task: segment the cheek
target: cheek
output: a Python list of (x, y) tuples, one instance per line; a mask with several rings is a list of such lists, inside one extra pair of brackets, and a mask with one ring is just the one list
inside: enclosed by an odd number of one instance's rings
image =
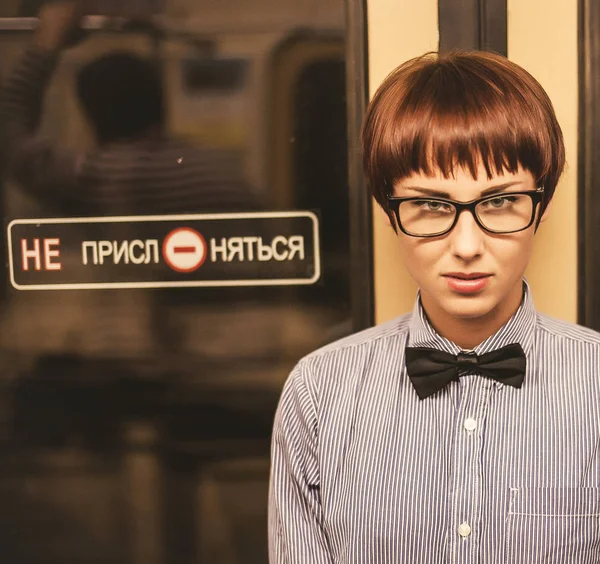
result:
[(407, 269), (414, 277), (432, 272), (430, 269), (443, 258), (448, 251), (447, 244), (442, 240), (430, 240), (410, 238), (405, 236), (401, 239), (400, 246), (402, 258)]
[(490, 252), (496, 262), (503, 265), (512, 266), (511, 270), (514, 270), (515, 265), (522, 265), (527, 263), (531, 254), (533, 246), (533, 236), (528, 233), (525, 233), (510, 239), (496, 240), (491, 242), (488, 246), (488, 252)]
[[(417, 280), (428, 277), (442, 267), (449, 267), (447, 257), (451, 252), (447, 240), (419, 240), (403, 235), (400, 239), (400, 247), (401, 257), (409, 273)], [(533, 248), (533, 233), (525, 232), (509, 237), (505, 236), (497, 239), (491, 238), (486, 242), (482, 260), (486, 267), (502, 266), (502, 272), (506, 273), (513, 272), (518, 276), (529, 261)]]

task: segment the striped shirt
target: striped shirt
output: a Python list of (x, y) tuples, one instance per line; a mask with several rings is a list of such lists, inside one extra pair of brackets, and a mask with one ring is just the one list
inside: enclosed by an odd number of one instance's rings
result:
[(273, 438), (269, 510), (270, 563), (274, 564), (479, 563), (531, 563), (600, 564), (600, 334), (585, 328), (537, 314), (527, 284), (520, 308), (504, 327), (473, 350), (479, 355), (512, 343), (520, 343), (527, 356), (527, 372), (521, 390), (466, 372), (439, 393), (420, 401), (405, 370), (405, 346), (434, 347), (457, 355), (461, 349), (431, 329), (418, 300), (412, 313), (349, 337), (314, 352), (300, 361), (286, 382), (276, 415)]
[(116, 142), (89, 152), (78, 152), (63, 148), (54, 140), (44, 138), (39, 132), (45, 93), (59, 59), (57, 55), (32, 46), (23, 55), (9, 76), (0, 96), (0, 122), (3, 132), (3, 150), (10, 175), (31, 194), (60, 205), (65, 213), (77, 215), (137, 215), (159, 213), (197, 213), (219, 211), (244, 211), (259, 207), (243, 179), (241, 159), (234, 151), (193, 145), (185, 141), (158, 136), (130, 141)]

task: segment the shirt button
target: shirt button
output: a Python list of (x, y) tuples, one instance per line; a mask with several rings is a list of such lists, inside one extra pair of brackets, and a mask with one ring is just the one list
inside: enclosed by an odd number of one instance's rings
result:
[(471, 528), (468, 523), (464, 522), (459, 525), (458, 530), (460, 536), (464, 538), (468, 537), (471, 533), (472, 532)]
[(464, 422), (464, 427), (467, 431), (471, 432), (475, 430), (477, 427), (477, 421), (473, 418), (469, 417), (471, 418), (467, 418)]

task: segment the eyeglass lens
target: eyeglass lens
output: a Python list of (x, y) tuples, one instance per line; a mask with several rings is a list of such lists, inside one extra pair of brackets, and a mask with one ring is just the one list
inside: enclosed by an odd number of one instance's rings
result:
[[(531, 221), (534, 210), (534, 202), (530, 196), (521, 194), (506, 194), (487, 199), (479, 203), (475, 209), (477, 217), (483, 226), (491, 231), (502, 233), (514, 232), (525, 228)], [(446, 232), (451, 227), (455, 219), (457, 211), (455, 205), (430, 199), (419, 199), (401, 202), (398, 211), (400, 221), (404, 229), (410, 233), (417, 235), (429, 235)]]

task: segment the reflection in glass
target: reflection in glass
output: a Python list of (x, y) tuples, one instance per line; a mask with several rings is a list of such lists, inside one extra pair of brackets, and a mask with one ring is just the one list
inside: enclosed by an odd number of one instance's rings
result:
[[(0, 71), (4, 82), (5, 126), (3, 213), (6, 222), (16, 218), (114, 216), (257, 210), (310, 210), (319, 215), (323, 274), (318, 284), (309, 287), (22, 291), (6, 287), (0, 320), (2, 471), (0, 494), (0, 551), (12, 564), (81, 563), (266, 563), (266, 518), (270, 436), (275, 407), (285, 378), (300, 356), (352, 330), (350, 312), (344, 6), (342, 0), (194, 2), (170, 0), (158, 29), (92, 32), (54, 61), (30, 50), (30, 35), (0, 32)], [(10, 1), (0, 9), (4, 17), (35, 14), (37, 6)]]

